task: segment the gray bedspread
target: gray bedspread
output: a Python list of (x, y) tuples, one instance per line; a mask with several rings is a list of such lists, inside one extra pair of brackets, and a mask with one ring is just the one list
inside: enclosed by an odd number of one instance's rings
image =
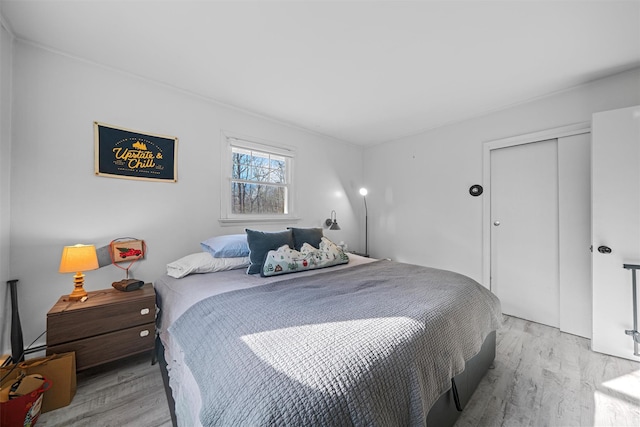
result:
[(468, 277), (447, 271), (388, 261), (381, 261), (338, 271), (330, 271), (310, 277), (297, 277), (268, 285), (225, 293), (202, 300), (186, 311), (170, 328), (185, 353), (185, 360), (199, 386), (203, 402), (200, 419), (204, 426), (261, 426), (265, 425), (380, 426), (424, 425), (429, 408), (441, 394), (450, 388), (450, 379), (464, 369), (464, 363), (478, 352), (485, 337), (499, 326), (501, 319), (500, 303), (492, 293)]

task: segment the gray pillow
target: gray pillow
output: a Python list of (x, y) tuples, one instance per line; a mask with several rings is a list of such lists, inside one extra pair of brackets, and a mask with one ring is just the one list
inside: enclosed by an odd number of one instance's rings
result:
[(251, 264), (248, 266), (247, 274), (259, 274), (262, 268), (262, 265), (267, 254), (271, 250), (276, 250), (281, 246), (286, 245), (293, 249), (294, 244), (292, 231), (288, 230), (275, 232), (266, 232), (246, 229), (247, 241), (250, 251), (249, 255)]
[(291, 230), (293, 235), (294, 249), (300, 251), (304, 243), (308, 243), (315, 248), (318, 249), (323, 235), (323, 230), (320, 228), (298, 228), (290, 227), (289, 229)]

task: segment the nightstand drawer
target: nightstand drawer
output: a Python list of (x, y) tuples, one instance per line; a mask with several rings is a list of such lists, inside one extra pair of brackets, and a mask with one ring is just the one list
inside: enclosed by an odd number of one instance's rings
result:
[(47, 347), (47, 354), (62, 353), (71, 351), (75, 351), (76, 355), (76, 368), (78, 371), (129, 356), (153, 350), (155, 337), (155, 323), (152, 321), (151, 323), (101, 335), (62, 344)]
[(151, 285), (145, 285), (142, 291), (124, 292), (110, 290), (91, 292), (88, 300), (84, 303), (78, 302), (59, 301), (47, 316), (47, 345), (52, 346), (67, 342), (91, 337), (155, 321), (155, 294)]

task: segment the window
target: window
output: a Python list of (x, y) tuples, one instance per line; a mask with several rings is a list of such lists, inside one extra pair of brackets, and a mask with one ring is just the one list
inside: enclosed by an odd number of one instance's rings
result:
[(288, 213), (288, 207), (286, 171), (286, 158), (278, 155), (236, 147), (232, 147), (231, 201), (233, 214), (270, 214), (275, 215)]
[(223, 197), (221, 221), (256, 221), (291, 220), (292, 214), (293, 186), (291, 182), (294, 152), (293, 150), (230, 136), (226, 136), (227, 142), (223, 158), (223, 170), (226, 176), (223, 180)]

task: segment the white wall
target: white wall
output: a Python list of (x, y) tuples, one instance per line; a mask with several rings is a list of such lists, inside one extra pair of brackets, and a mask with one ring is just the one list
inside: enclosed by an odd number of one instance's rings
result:
[[(120, 236), (134, 236), (144, 239), (149, 247), (148, 257), (135, 266), (134, 276), (150, 282), (164, 272), (166, 263), (199, 249), (198, 242), (214, 234), (240, 232), (244, 227), (222, 227), (218, 224), (220, 188), (220, 130), (225, 130), (295, 146), (298, 150), (297, 173), (301, 226), (319, 226), (334, 208), (343, 231), (326, 233), (332, 240), (345, 240), (351, 248), (363, 250), (362, 199), (356, 192), (362, 184), (368, 187), (370, 250), (373, 256), (455, 270), (482, 281), (482, 197), (470, 197), (468, 187), (482, 181), (482, 142), (590, 120), (592, 113), (640, 103), (640, 69), (502, 111), (364, 150), (356, 147), (221, 106), (207, 100), (16, 41), (11, 59), (7, 32), (0, 32), (2, 93), (0, 197), (0, 279), (20, 278), (19, 295), (25, 345), (46, 328), (46, 312), (59, 297), (72, 291), (72, 276), (57, 272), (62, 246), (83, 242), (101, 246)], [(96, 177), (93, 170), (93, 120), (148, 132), (178, 136), (178, 184), (144, 182)], [(86, 273), (86, 290), (108, 288), (111, 282), (123, 278), (123, 271), (111, 266)], [(8, 327), (6, 291), (0, 288), (0, 315), (5, 331)], [(9, 124), (5, 94), (13, 92), (12, 120)], [(8, 352), (8, 334), (1, 336), (1, 351)], [(10, 196), (10, 220), (5, 210)], [(13, 84), (5, 78), (12, 69)], [(281, 225), (255, 228), (280, 229)], [(6, 247), (10, 239), (10, 259)]]
[(395, 260), (453, 270), (482, 281), (482, 196), (472, 198), (467, 191), (472, 184), (482, 184), (482, 150), (483, 142), (524, 134), (591, 120), (591, 115), (595, 112), (635, 105), (640, 101), (640, 68), (572, 89), (480, 117), (366, 149), (364, 155), (365, 184), (369, 190), (367, 198), (369, 209), (370, 251), (374, 257), (389, 257)]
[(12, 36), (1, 24), (2, 20), (0, 18), (0, 353), (9, 353), (10, 343), (10, 323), (9, 318), (10, 304), (9, 290), (5, 281), (10, 280), (10, 218), (10, 176), (11, 164), (10, 160), (11, 150), (11, 73), (12, 57), (11, 52)]
[[(200, 251), (199, 242), (213, 235), (243, 232), (244, 226), (222, 227), (218, 221), (220, 210), (220, 159), (221, 129), (296, 147), (296, 185), (301, 226), (318, 226), (336, 209), (342, 231), (325, 231), (326, 236), (336, 241), (356, 242), (359, 234), (352, 202), (361, 202), (357, 193), (362, 177), (362, 149), (215, 104), (207, 100), (131, 76), (58, 54), (18, 41), (14, 48), (14, 94), (11, 193), (11, 274), (20, 280), (21, 315), (26, 345), (46, 328), (46, 313), (59, 297), (73, 290), (72, 274), (58, 274), (58, 266), (63, 246), (78, 243), (92, 243), (102, 247), (117, 237), (131, 236), (144, 239), (148, 246), (148, 257), (135, 265), (134, 277), (151, 282), (165, 272), (165, 264), (185, 255)], [(163, 183), (116, 179), (94, 176), (93, 121), (159, 134), (178, 136), (178, 183)], [(88, 291), (107, 288), (115, 281), (124, 278), (124, 272), (112, 265), (86, 273), (85, 287)], [(284, 224), (270, 226), (254, 225), (258, 229), (283, 229)]]

